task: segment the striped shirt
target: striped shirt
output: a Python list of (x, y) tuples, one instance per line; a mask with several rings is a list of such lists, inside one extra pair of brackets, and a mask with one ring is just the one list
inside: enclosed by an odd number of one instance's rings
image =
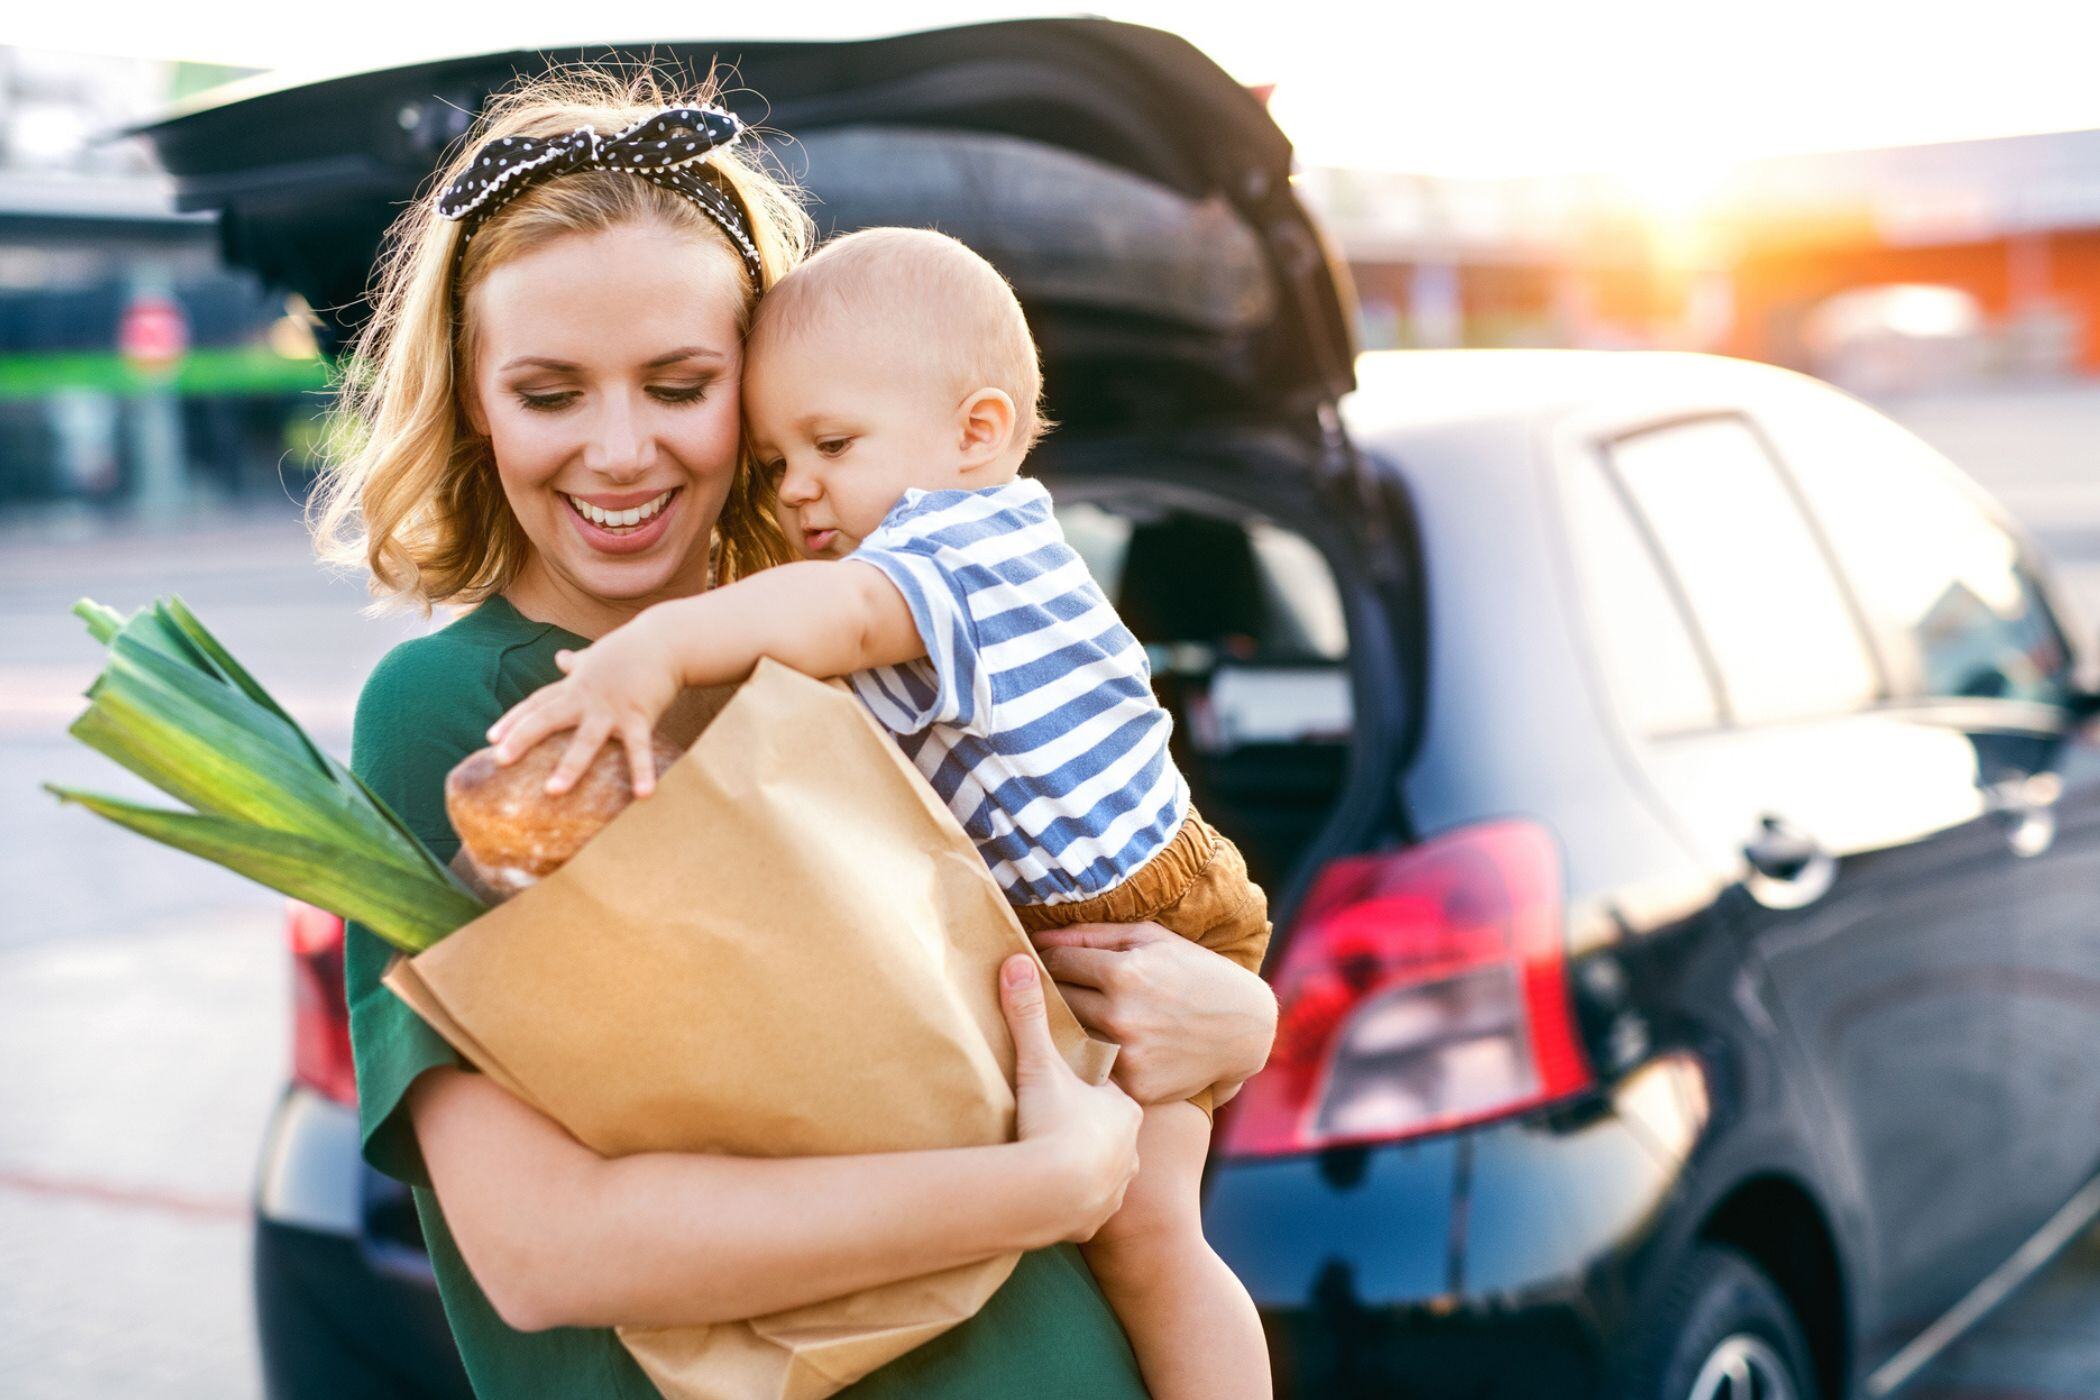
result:
[(878, 722), (892, 732), (971, 837), (1010, 901), (1020, 906), (1089, 899), (1114, 888), (1170, 842), (1189, 810), (1188, 787), (1167, 753), (1171, 719), (1151, 693), (1149, 661), (1064, 537), (1040, 483), (1021, 479), (983, 490), (908, 491), (850, 558), (880, 568), (904, 596), (928, 655), (923, 659), (856, 673), (849, 683)]

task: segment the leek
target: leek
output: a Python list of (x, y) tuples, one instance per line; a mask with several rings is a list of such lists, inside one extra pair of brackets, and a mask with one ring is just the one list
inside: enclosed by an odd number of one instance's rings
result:
[(285, 894), (354, 920), (405, 952), (418, 952), (483, 912), (484, 906), (362, 781), (323, 750), (179, 600), (170, 596), (128, 618), (84, 598), (73, 609), (109, 658), (87, 693), (88, 707), (68, 732), (191, 809), (156, 808), (49, 783), (46, 790), (139, 834), (209, 860)]

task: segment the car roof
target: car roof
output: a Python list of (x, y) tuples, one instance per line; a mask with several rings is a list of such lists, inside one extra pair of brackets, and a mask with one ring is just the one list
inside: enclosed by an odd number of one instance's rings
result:
[(1467, 349), (1375, 351), (1357, 357), (1358, 390), (1341, 403), (1352, 433), (1362, 438), (1405, 437), (1462, 425), (1543, 426), (1569, 412), (1613, 406), (1715, 399), (1726, 403), (1752, 398), (1780, 381), (1801, 381), (1803, 376), (1767, 364), (1693, 352), (1632, 350)]

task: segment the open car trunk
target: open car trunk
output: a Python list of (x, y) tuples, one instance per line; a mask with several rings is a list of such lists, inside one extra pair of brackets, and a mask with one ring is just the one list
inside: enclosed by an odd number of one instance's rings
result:
[[(738, 88), (723, 100), (748, 121), (790, 136), (771, 150), (808, 192), (823, 233), (887, 223), (941, 227), (985, 253), (1015, 284), (1042, 344), (1052, 415), (1072, 427), (1158, 427), (1231, 417), (1306, 424), (1353, 386), (1353, 344), (1335, 273), (1289, 183), (1289, 146), (1257, 100), (1178, 36), (1107, 20), (1021, 20), (852, 42), (655, 42), (581, 57), (633, 64), (635, 53), (700, 73), (716, 58), (735, 67)], [(182, 208), (220, 210), (226, 257), (324, 308), (339, 339), (363, 321), (366, 281), (385, 228), (405, 201), (428, 195), (431, 174), (490, 93), (548, 65), (547, 55), (519, 52), (435, 62), (293, 86), (234, 85), (142, 129), (174, 179)]]

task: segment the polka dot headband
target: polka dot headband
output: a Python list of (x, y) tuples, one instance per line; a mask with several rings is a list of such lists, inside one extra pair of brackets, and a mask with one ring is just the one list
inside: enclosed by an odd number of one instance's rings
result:
[(629, 172), (686, 197), (723, 230), (738, 251), (754, 288), (763, 285), (761, 260), (741, 205), (699, 168), (713, 151), (734, 146), (745, 128), (741, 120), (725, 110), (709, 105), (669, 108), (608, 137), (587, 126), (551, 139), (517, 136), (492, 139), (475, 152), (467, 169), (438, 195), (435, 208), (441, 217), (466, 224), (461, 253), (479, 225), (521, 192), (543, 179), (588, 168)]

